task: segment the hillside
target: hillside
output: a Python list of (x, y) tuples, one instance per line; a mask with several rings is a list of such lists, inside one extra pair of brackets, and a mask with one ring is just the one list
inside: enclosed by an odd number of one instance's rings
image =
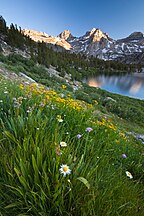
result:
[[(7, 79), (1, 77), (0, 94), (1, 95), (0, 106), (1, 112), (0, 117), (1, 121), (0, 176), (1, 185), (0, 192), (1, 201), (0, 212), (3, 215), (9, 215), (9, 212), (14, 215), (65, 215), (63, 214), (83, 215), (87, 214), (96, 216), (103, 215), (109, 216), (117, 214), (126, 215), (143, 215), (143, 187), (144, 181), (143, 168), (143, 157), (144, 151), (142, 142), (127, 133), (131, 130), (138, 132), (143, 132), (143, 101), (132, 99), (108, 93), (104, 91), (79, 84), (59, 79), (54, 76), (49, 81), (48, 87), (43, 86), (26, 77), (21, 80), (21, 73), (12, 78), (10, 71), (7, 70)], [(114, 97), (119, 110), (115, 106), (115, 102), (103, 100), (108, 96)], [(131, 110), (134, 102), (139, 115), (134, 115), (136, 110)], [(39, 73), (43, 69), (39, 67)], [(13, 79), (12, 83), (8, 78)]]

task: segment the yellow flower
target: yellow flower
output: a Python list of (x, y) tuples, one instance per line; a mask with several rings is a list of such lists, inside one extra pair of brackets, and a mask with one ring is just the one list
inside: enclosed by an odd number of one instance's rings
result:
[(63, 87), (61, 88), (66, 89), (66, 86), (64, 85), (61, 86)]
[(20, 89), (24, 89), (24, 87), (21, 83), (20, 85)]
[(93, 100), (93, 104), (94, 102), (96, 106), (98, 104), (97, 100)]
[(32, 87), (36, 87), (38, 85), (35, 83), (33, 83), (29, 86)]

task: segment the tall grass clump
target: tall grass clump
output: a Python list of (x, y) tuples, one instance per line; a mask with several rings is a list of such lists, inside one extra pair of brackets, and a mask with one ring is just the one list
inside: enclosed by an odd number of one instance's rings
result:
[(100, 120), (93, 116), (94, 107), (82, 101), (74, 100), (69, 96), (62, 85), (61, 94), (37, 84), (25, 85), (13, 83), (1, 79), (0, 92), (0, 119), (1, 123), (0, 144), (0, 211), (1, 215), (29, 215), (33, 216), (61, 215), (90, 215), (94, 216), (137, 215), (144, 215), (144, 206), (143, 187), (144, 183), (143, 168), (143, 160), (142, 156), (143, 148), (142, 144), (134, 142), (121, 131), (111, 122), (104, 119)]

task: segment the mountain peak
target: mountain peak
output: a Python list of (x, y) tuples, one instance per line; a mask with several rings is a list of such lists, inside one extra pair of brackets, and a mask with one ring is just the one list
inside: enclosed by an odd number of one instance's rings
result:
[(65, 30), (59, 34), (58, 37), (60, 37), (62, 39), (66, 40), (70, 37), (72, 37), (71, 32), (69, 30)]
[(117, 42), (131, 43), (132, 42), (133, 43), (137, 41), (139, 43), (140, 42), (141, 44), (141, 41), (143, 45), (144, 37), (144, 33), (140, 32), (134, 32), (132, 33), (127, 37), (122, 39), (117, 40), (119, 41)]
[(144, 33), (140, 32), (134, 32), (127, 37), (131, 38), (138, 39), (144, 38)]
[(107, 39), (107, 35), (104, 33), (98, 28), (92, 28), (92, 29), (89, 34), (90, 38), (91, 37), (93, 42), (95, 42), (99, 41), (103, 38)]
[(97, 32), (103, 32), (98, 28), (92, 28), (90, 32), (90, 34), (93, 34)]
[(94, 34), (94, 32), (98, 30), (98, 28), (92, 28), (90, 32), (90, 35)]

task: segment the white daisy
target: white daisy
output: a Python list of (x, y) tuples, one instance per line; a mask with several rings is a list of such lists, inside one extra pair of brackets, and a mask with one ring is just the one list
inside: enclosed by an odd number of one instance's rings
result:
[(66, 147), (67, 145), (67, 143), (62, 141), (61, 143), (60, 141), (60, 146), (62, 147)]
[(63, 119), (58, 119), (59, 124), (60, 123), (63, 122)]
[(128, 176), (131, 180), (133, 178), (132, 174), (128, 171), (126, 171), (127, 178)]
[(59, 170), (60, 170), (60, 173), (63, 174), (64, 178), (67, 174), (68, 176), (71, 172), (72, 171), (68, 168), (70, 167), (65, 164), (65, 165), (62, 164)]

